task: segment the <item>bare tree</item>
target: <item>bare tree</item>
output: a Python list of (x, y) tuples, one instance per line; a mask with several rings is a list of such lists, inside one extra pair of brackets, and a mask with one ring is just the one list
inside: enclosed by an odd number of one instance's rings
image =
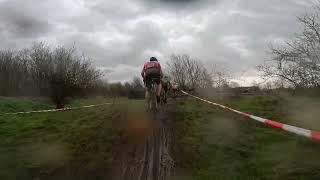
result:
[(219, 65), (221, 66), (214, 65), (213, 67), (212, 74), (212, 80), (213, 86), (217, 88), (221, 88), (228, 87), (230, 82), (229, 82), (231, 78), (231, 74), (228, 69), (224, 66)]
[(93, 88), (93, 87), (100, 76), (102, 74), (94, 68), (89, 60), (84, 56), (79, 56), (75, 55), (75, 51), (73, 47), (69, 49), (64, 47), (59, 47), (53, 50), (44, 44), (40, 43), (33, 46), (30, 51), (30, 63), (32, 76), (34, 81), (40, 89), (43, 95), (48, 95), (56, 105), (56, 108), (63, 108), (65, 104), (68, 97), (73, 97), (79, 95), (84, 95), (86, 90)]
[(30, 74), (28, 68), (28, 64), (25, 56), (23, 52), (25, 51), (22, 51), (2, 50), (0, 53), (0, 95), (6, 96), (11, 95), (25, 95), (26, 91), (25, 87), (27, 86), (31, 86), (32, 83), (30, 78)]
[(198, 87), (201, 88), (209, 88), (213, 86), (213, 76), (212, 72), (209, 72), (206, 68), (202, 68), (202, 69), (199, 80), (198, 81)]
[(95, 88), (95, 94), (105, 96), (103, 97), (108, 97), (110, 95), (109, 90), (109, 85), (106, 79), (100, 79), (96, 81)]
[(195, 89), (198, 84), (199, 86), (199, 81), (202, 77), (204, 68), (203, 64), (201, 62), (194, 59), (192, 59), (187, 55), (183, 55), (183, 67), (185, 68), (186, 72), (187, 82), (187, 86), (193, 89)]
[(288, 42), (286, 42), (286, 45), (280, 48), (271, 47), (272, 60), (258, 67), (264, 78), (272, 78), (276, 77), (286, 81), (294, 87), (320, 87), (320, 13), (320, 6), (316, 5), (312, 13), (308, 13), (298, 18), (299, 23), (304, 27), (303, 32), (296, 34), (295, 38)]
[(5, 50), (0, 51), (0, 95), (8, 96), (9, 95), (34, 95), (34, 93), (26, 94), (26, 92), (34, 92), (39, 90), (41, 96), (49, 96), (56, 105), (57, 109), (64, 107), (67, 98), (85, 94), (96, 85), (101, 73), (93, 67), (90, 61), (84, 56), (77, 56), (74, 48), (70, 48), (60, 47), (52, 49), (44, 43), (38, 43), (33, 45), (30, 49), (25, 49), (17, 51)]
[(130, 85), (130, 88), (128, 94), (128, 98), (136, 99), (140, 99), (144, 98), (144, 89), (143, 84), (141, 80), (142, 79), (138, 77), (134, 77)]
[(176, 83), (183, 89), (192, 89), (210, 87), (212, 86), (212, 79), (211, 75), (205, 67), (201, 62), (202, 61), (191, 58), (189, 55), (184, 54), (182, 55), (178, 55), (172, 54), (170, 61), (166, 64), (168, 65), (169, 73), (175, 83)]
[(131, 84), (132, 88), (139, 89), (143, 89), (143, 84), (141, 80), (142, 79), (138, 77), (134, 77)]
[(186, 56), (184, 55), (178, 55), (172, 54), (170, 60), (167, 64), (169, 69), (169, 72), (172, 77), (174, 82), (178, 84), (181, 88), (185, 88), (187, 83), (186, 80), (187, 82), (186, 73), (187, 75), (186, 69), (184, 66), (184, 62), (183, 62)]
[(58, 109), (59, 108), (63, 107), (65, 102), (66, 97), (72, 97), (76, 95), (83, 95), (86, 93), (85, 91), (93, 87), (96, 80), (98, 80), (101, 74), (94, 68), (89, 60), (84, 56), (78, 57), (73, 55), (74, 51), (73, 49), (68, 49), (61, 47), (56, 49), (53, 53), (53, 66), (51, 66), (52, 69), (50, 70), (49, 79), (50, 95), (52, 99), (56, 104)]
[(29, 59), (30, 70), (32, 78), (40, 92), (40, 95), (45, 96), (49, 95), (48, 93), (50, 88), (48, 83), (49, 79), (49, 75), (53, 69), (52, 66), (53, 66), (52, 53), (49, 47), (49, 46), (44, 43), (37, 43), (32, 46), (27, 52)]

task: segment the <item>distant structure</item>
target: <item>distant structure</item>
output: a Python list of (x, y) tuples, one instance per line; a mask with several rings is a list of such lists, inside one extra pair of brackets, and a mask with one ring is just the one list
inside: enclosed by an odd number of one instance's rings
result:
[(247, 87), (239, 87), (233, 88), (235, 92), (236, 92), (241, 95), (255, 95), (260, 93), (261, 91), (259, 87), (257, 86), (249, 86)]
[(203, 88), (198, 88), (194, 89), (192, 88), (184, 90), (188, 92), (191, 94), (191, 93), (195, 93), (196, 95), (200, 95), (205, 97), (210, 96), (231, 96), (250, 95), (257, 95), (262, 93), (261, 89), (257, 86), (250, 86), (246, 87), (233, 87), (235, 88), (227, 87), (221, 87)]

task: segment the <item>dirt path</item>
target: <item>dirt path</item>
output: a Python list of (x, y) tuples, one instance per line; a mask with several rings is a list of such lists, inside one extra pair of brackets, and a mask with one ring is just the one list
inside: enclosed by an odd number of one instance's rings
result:
[[(172, 131), (170, 127), (170, 115), (174, 106), (174, 102), (170, 102), (161, 108), (160, 111), (148, 118), (140, 118), (133, 121), (135, 128), (129, 127), (129, 133), (127, 133), (126, 142), (121, 147), (117, 156), (112, 179), (119, 180), (162, 180), (169, 179), (172, 175), (173, 168), (174, 164), (173, 160), (170, 156), (169, 150)], [(128, 118), (141, 117), (141, 115), (133, 114), (129, 114)], [(151, 119), (151, 121), (145, 121), (142, 119)], [(138, 129), (136, 131), (132, 132), (132, 129)], [(143, 125), (136, 126), (142, 122)], [(150, 122), (152, 123), (145, 123)]]

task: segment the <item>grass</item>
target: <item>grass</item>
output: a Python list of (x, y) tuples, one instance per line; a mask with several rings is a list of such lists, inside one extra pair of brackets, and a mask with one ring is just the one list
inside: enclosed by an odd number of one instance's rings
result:
[[(227, 112), (207, 104), (191, 99), (189, 99), (178, 103), (174, 124), (176, 131), (176, 137), (177, 145), (174, 151), (174, 156), (179, 170), (177, 174), (185, 179), (186, 175), (191, 179), (320, 179), (320, 143), (309, 139), (266, 126), (253, 120), (247, 119), (233, 113)], [(302, 97), (296, 98), (286, 97), (246, 96), (248, 97), (214, 98), (219, 102), (239, 110), (267, 118), (273, 119), (291, 124), (313, 129), (320, 130), (317, 117), (317, 111), (311, 110), (307, 111), (307, 107), (320, 107), (320, 100), (316, 98)], [(310, 119), (306, 120), (300, 118), (304, 116)], [(302, 113), (312, 114), (307, 116)], [(299, 116), (292, 116), (295, 114), (299, 114)]]
[[(120, 141), (123, 127), (123, 123), (127, 116), (131, 116), (135, 110), (143, 110), (143, 101), (131, 101), (124, 99), (116, 99), (116, 105), (109, 105), (92, 108), (69, 111), (12, 115), (4, 115), (2, 113), (54, 108), (53, 104), (46, 99), (32, 98), (8, 98), (0, 97), (0, 138), (0, 179), (108, 179), (108, 171), (113, 165), (114, 149)], [(277, 129), (272, 128), (230, 112), (226, 112), (210, 105), (189, 98), (184, 100), (178, 101), (172, 123), (175, 132), (174, 136), (173, 157), (176, 161), (178, 179), (229, 179), (320, 179), (320, 143), (312, 140)], [(245, 96), (241, 97), (210, 98), (216, 101), (242, 111), (305, 128), (320, 130), (318, 106), (320, 108), (320, 99), (312, 97)], [(69, 106), (74, 107), (105, 102), (110, 100), (99, 98), (90, 98), (73, 101)], [(137, 132), (132, 132), (133, 135), (138, 134)]]
[(47, 109), (51, 109), (55, 107), (54, 105), (49, 99), (39, 98), (19, 97), (21, 98), (11, 97), (0, 97), (0, 114), (5, 113), (17, 112), (24, 111), (38, 110)]
[[(112, 161), (114, 157), (114, 145), (120, 137), (123, 117), (128, 110), (134, 108), (143, 108), (143, 101), (130, 101), (122, 99), (115, 105), (108, 105), (92, 108), (69, 111), (43, 113), (39, 113), (12, 115), (0, 115), (0, 179), (31, 179), (42, 178), (46, 179), (50, 177), (54, 179), (103, 179), (108, 176), (106, 173), (111, 166)], [(21, 98), (6, 98), (0, 97), (0, 113), (46, 109), (50, 109), (54, 107), (52, 103), (45, 99)], [(98, 98), (91, 98), (73, 101), (70, 106), (75, 106), (102, 103), (108, 100)]]

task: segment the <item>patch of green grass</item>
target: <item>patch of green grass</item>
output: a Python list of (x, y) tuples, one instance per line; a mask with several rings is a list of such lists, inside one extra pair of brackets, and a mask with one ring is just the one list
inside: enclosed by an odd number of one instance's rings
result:
[[(143, 108), (143, 101), (130, 101), (122, 99), (119, 103), (90, 108), (68, 111), (11, 115), (0, 115), (0, 179), (34, 179), (38, 177), (46, 179), (50, 177), (54, 179), (104, 179), (114, 157), (113, 146), (119, 139), (124, 114), (130, 109), (135, 108), (139, 109)], [(51, 108), (54, 107), (50, 102), (42, 99), (37, 101), (29, 98), (18, 99), (14, 98), (0, 98), (2, 108), (0, 112), (14, 112), (22, 110), (34, 110), (35, 105), (41, 109)], [(71, 106), (104, 103), (105, 99), (84, 99), (79, 101), (75, 101)], [(3, 106), (2, 101), (14, 108)]]
[(39, 98), (21, 97), (17, 98), (13, 97), (1, 97), (0, 95), (0, 114), (5, 113), (17, 112), (24, 111), (38, 110), (47, 109), (51, 109), (55, 107), (53, 103), (48, 99), (43, 98)]
[[(320, 179), (320, 157), (318, 153), (320, 150), (320, 143), (281, 130), (266, 126), (253, 120), (245, 118), (231, 112), (226, 112), (211, 105), (191, 99), (187, 99), (178, 103), (174, 124), (177, 144), (174, 151), (174, 156), (177, 160), (177, 165), (182, 177), (185, 172), (191, 172), (191, 179)], [(291, 104), (293, 108), (300, 103), (292, 103), (293, 99), (278, 97), (248, 96), (246, 97), (228, 97), (217, 100), (218, 102), (239, 110), (260, 116), (285, 122), (292, 123), (294, 120), (285, 108)], [(310, 103), (320, 103), (312, 101)], [(316, 120), (317, 116), (312, 119)]]

